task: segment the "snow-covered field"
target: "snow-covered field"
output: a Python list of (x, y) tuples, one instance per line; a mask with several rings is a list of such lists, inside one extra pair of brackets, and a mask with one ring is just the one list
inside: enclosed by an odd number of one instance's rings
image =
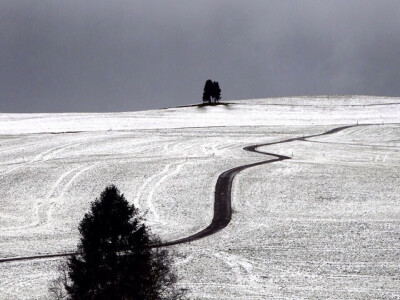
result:
[[(262, 147), (258, 150), (290, 156), (292, 159), (247, 169), (238, 174), (233, 185), (233, 217), (228, 227), (216, 234), (189, 244), (173, 246), (181, 285), (189, 289), (191, 297), (203, 299), (327, 299), (400, 299), (400, 98), (352, 96), (262, 99), (230, 102), (227, 106), (207, 107), (187, 107), (127, 113), (89, 114), (0, 114), (0, 258), (74, 251), (78, 237), (77, 226), (90, 204), (108, 184), (115, 183), (129, 200), (146, 212), (149, 226), (166, 241), (187, 236), (201, 230), (209, 224), (213, 216), (214, 188), (217, 178), (224, 170), (273, 157), (243, 151), (245, 146), (316, 134), (344, 125), (360, 125), (329, 135)], [(56, 275), (56, 267), (60, 259), (0, 263), (0, 299), (29, 299), (46, 297), (48, 281)]]

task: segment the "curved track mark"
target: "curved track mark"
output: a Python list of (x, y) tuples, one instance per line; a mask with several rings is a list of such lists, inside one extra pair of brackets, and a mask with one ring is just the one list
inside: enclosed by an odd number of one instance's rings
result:
[(141, 186), (133, 202), (136, 208), (141, 208), (140, 199), (146, 188), (154, 179), (160, 176), (164, 176), (165, 173), (167, 173), (171, 165), (172, 164), (167, 164), (162, 171), (153, 175), (147, 179), (146, 180)]
[(156, 190), (167, 178), (179, 173), (180, 169), (185, 165), (189, 163), (187, 162), (179, 162), (176, 168), (172, 172), (168, 172), (159, 179), (153, 186), (147, 198), (147, 204), (149, 208), (149, 211), (153, 214), (154, 218), (154, 221), (165, 225), (165, 221), (161, 220), (161, 219), (155, 207), (153, 202), (154, 194)]

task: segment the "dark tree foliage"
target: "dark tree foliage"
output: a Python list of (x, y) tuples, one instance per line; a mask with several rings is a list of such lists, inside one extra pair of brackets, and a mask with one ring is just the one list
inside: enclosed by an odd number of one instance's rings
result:
[(203, 98), (202, 98), (204, 103), (210, 103), (211, 101), (212, 91), (213, 87), (213, 83), (210, 79), (206, 81), (203, 91)]
[(216, 81), (212, 83), (212, 95), (214, 102), (215, 103), (219, 102), (219, 101), (221, 98), (221, 90), (219, 86), (219, 83)]
[(221, 98), (221, 90), (219, 86), (219, 83), (215, 81), (214, 82), (210, 79), (206, 81), (203, 92), (203, 103), (218, 103)]
[(90, 212), (86, 213), (79, 227), (81, 238), (78, 247), (78, 253), (69, 258), (67, 264), (67, 271), (69, 279), (64, 285), (70, 299), (178, 299), (183, 292), (174, 288), (177, 279), (171, 270), (171, 258), (166, 250), (161, 248), (153, 248), (149, 247), (159, 241), (150, 234), (136, 208), (128, 202), (115, 186), (111, 185), (106, 188), (96, 200), (92, 203)]

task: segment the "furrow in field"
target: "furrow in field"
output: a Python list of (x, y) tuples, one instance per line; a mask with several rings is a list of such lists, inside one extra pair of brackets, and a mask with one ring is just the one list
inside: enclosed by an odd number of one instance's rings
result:
[(142, 207), (140, 203), (143, 194), (144, 194), (146, 189), (150, 184), (153, 181), (158, 177), (162, 176), (166, 173), (167, 173), (171, 165), (169, 164), (167, 164), (162, 171), (153, 175), (146, 180), (141, 186), (136, 196), (133, 201), (134, 205), (136, 208), (140, 208)]
[(45, 198), (40, 200), (36, 201), (33, 211), (34, 216), (34, 221), (29, 224), (21, 226), (16, 226), (0, 229), (0, 231), (5, 232), (9, 232), (9, 231), (25, 229), (42, 226), (48, 224), (50, 220), (53, 207), (54, 207), (55, 203), (59, 201), (74, 182), (75, 180), (85, 172), (95, 166), (93, 165), (87, 167), (83, 166), (72, 169), (65, 172), (59, 177)]
[(162, 220), (161, 220), (156, 208), (155, 207), (153, 202), (154, 194), (157, 189), (165, 180), (174, 175), (177, 174), (184, 165), (188, 164), (187, 162), (181, 163), (183, 162), (179, 163), (178, 164), (174, 171), (171, 172), (167, 172), (153, 185), (151, 190), (147, 198), (147, 205), (154, 218), (154, 221), (163, 224), (167, 224)]
[(35, 156), (31, 161), (32, 162), (45, 161), (52, 157), (52, 155), (53, 155), (62, 151), (68, 148), (75, 146), (75, 144), (73, 145), (65, 145), (52, 148), (45, 151)]
[(40, 222), (43, 224), (51, 224), (52, 222), (52, 214), (56, 203), (63, 199), (64, 194), (68, 191), (74, 182), (83, 174), (94, 167), (98, 164), (94, 164), (87, 167), (81, 167), (77, 169), (73, 170), (73, 172), (71, 172), (73, 175), (70, 179), (63, 187), (59, 194), (55, 194), (53, 193), (49, 199), (48, 197), (48, 205), (46, 210), (45, 211), (45, 218)]

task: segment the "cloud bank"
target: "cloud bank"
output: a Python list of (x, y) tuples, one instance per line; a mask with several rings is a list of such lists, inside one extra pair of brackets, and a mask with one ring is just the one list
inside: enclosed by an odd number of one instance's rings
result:
[(223, 99), (239, 99), (299, 95), (334, 94), (361, 94), (400, 96), (400, 1), (347, 0), (303, 1), (208, 1), (181, 1), (175, 0), (137, 1), (78, 1), (22, 0), (0, 2), (0, 112), (126, 111), (166, 107), (200, 102), (204, 83), (209, 78), (220, 81)]

